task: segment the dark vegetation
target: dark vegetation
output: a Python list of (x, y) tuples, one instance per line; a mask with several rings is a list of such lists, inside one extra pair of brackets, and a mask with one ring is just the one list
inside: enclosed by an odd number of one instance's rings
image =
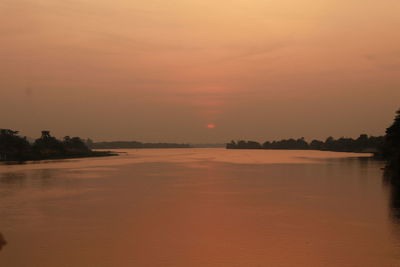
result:
[(281, 149), (304, 150), (322, 150), (327, 151), (350, 152), (364, 152), (375, 153), (379, 151), (383, 145), (385, 139), (383, 136), (377, 137), (362, 134), (357, 139), (349, 138), (343, 138), (335, 139), (332, 137), (328, 137), (325, 141), (313, 140), (308, 143), (304, 138), (294, 139), (285, 139), (278, 141), (267, 141), (262, 144), (255, 141), (247, 141), (241, 140), (236, 142), (232, 141), (226, 145), (226, 148), (231, 149)]
[(384, 180), (385, 185), (389, 186), (390, 192), (390, 204), (391, 216), (398, 224), (400, 221), (400, 110), (398, 110), (395, 117), (394, 121), (390, 127), (388, 127), (386, 131), (385, 142), (381, 152), (379, 155), (382, 158), (386, 160), (386, 166), (384, 169)]
[(387, 168), (394, 172), (396, 177), (400, 176), (400, 108), (396, 113), (395, 119), (391, 126), (386, 129), (386, 133), (384, 143), (382, 149), (378, 155), (387, 161)]
[(5, 246), (7, 243), (2, 234), (1, 232), (0, 234), (0, 250), (2, 250), (3, 246)]
[(114, 149), (135, 148), (139, 149), (144, 148), (190, 148), (190, 145), (186, 144), (170, 143), (144, 143), (136, 141), (123, 141), (101, 142), (93, 142), (93, 141), (89, 139), (87, 140), (87, 144), (90, 148), (97, 149)]
[(385, 176), (396, 177), (394, 180), (400, 185), (400, 108), (396, 113), (393, 123), (386, 130), (385, 136), (374, 137), (362, 134), (356, 139), (341, 137), (343, 138), (336, 139), (329, 137), (324, 141), (314, 140), (309, 143), (302, 138), (298, 139), (287, 139), (271, 142), (267, 141), (262, 144), (255, 141), (247, 141), (241, 140), (236, 142), (232, 141), (226, 144), (226, 149), (276, 149), (313, 150), (335, 151), (342, 152), (365, 152), (374, 153), (375, 158), (386, 160), (387, 164), (385, 171)]
[(27, 138), (19, 136), (17, 131), (6, 129), (0, 129), (0, 161), (22, 161), (33, 160), (54, 159), (73, 158), (84, 157), (105, 156), (116, 155), (109, 152), (92, 151), (85, 143), (83, 140), (78, 137), (72, 137), (66, 136), (63, 140), (59, 140), (52, 136), (51, 136), (49, 131), (42, 131), (42, 136), (34, 141), (32, 144), (28, 142)]

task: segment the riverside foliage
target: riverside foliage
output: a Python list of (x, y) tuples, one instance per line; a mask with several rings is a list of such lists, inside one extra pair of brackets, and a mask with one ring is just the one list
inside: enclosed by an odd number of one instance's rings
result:
[(295, 139), (285, 139), (278, 141), (267, 141), (262, 144), (258, 142), (241, 140), (236, 142), (232, 140), (231, 142), (226, 144), (226, 149), (275, 149), (312, 150), (319, 150), (345, 152), (365, 152), (374, 153), (375, 157), (386, 160), (387, 162), (387, 170), (393, 171), (400, 176), (400, 108), (396, 113), (393, 123), (386, 129), (385, 136), (381, 136), (375, 137), (362, 134), (356, 139), (343, 137), (335, 140), (333, 137), (329, 137), (324, 141), (314, 140), (309, 143), (303, 138)]
[(394, 120), (391, 126), (386, 129), (386, 133), (384, 143), (381, 154), (383, 158), (387, 160), (389, 169), (395, 169), (397, 173), (400, 174), (400, 108), (396, 113)]
[(35, 140), (33, 144), (29, 143), (26, 137), (19, 136), (17, 131), (6, 129), (0, 129), (0, 161), (18, 161), (35, 160), (50, 159), (71, 158), (80, 157), (103, 156), (112, 155), (108, 152), (96, 152), (87, 147), (82, 139), (78, 137), (72, 137), (66, 136), (62, 141), (50, 135), (50, 131), (42, 131), (41, 137)]
[(231, 149), (281, 149), (304, 150), (322, 150), (329, 151), (352, 152), (367, 152), (374, 153), (379, 151), (383, 145), (384, 141), (384, 137), (382, 136), (376, 137), (362, 134), (356, 139), (341, 137), (343, 138), (335, 139), (332, 137), (328, 137), (325, 141), (313, 140), (309, 143), (303, 138), (295, 139), (285, 139), (277, 141), (267, 141), (262, 144), (255, 141), (247, 141), (241, 140), (236, 142), (232, 140), (231, 142), (226, 145), (226, 148)]

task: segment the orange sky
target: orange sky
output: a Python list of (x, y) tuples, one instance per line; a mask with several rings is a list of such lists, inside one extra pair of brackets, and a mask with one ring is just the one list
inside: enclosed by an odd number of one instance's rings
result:
[[(322, 0), (318, 1), (304, 0), (220, 0), (149, 0), (145, 1), (123, 0), (1, 0), (0, 5), (0, 114), (0, 128), (16, 128), (26, 135), (35, 137), (41, 129), (51, 129), (57, 136), (74, 135), (102, 140), (130, 140), (196, 142), (222, 142), (240, 138), (260, 140), (291, 137), (322, 138), (329, 136), (355, 136), (363, 132), (375, 135), (381, 134), (391, 121), (395, 110), (400, 107), (400, 2), (396, 0), (373, 1), (369, 0)], [(214, 123), (214, 128), (206, 127)]]

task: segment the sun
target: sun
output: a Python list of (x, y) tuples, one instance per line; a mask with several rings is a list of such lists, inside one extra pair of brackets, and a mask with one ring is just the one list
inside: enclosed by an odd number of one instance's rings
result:
[(215, 124), (211, 123), (209, 124), (207, 124), (207, 128), (209, 129), (213, 129), (217, 126)]

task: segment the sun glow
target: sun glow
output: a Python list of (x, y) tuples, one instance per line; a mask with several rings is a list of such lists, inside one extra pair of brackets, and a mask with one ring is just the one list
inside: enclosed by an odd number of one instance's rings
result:
[(210, 129), (214, 129), (216, 126), (217, 125), (210, 123), (212, 124), (207, 124), (207, 128)]

